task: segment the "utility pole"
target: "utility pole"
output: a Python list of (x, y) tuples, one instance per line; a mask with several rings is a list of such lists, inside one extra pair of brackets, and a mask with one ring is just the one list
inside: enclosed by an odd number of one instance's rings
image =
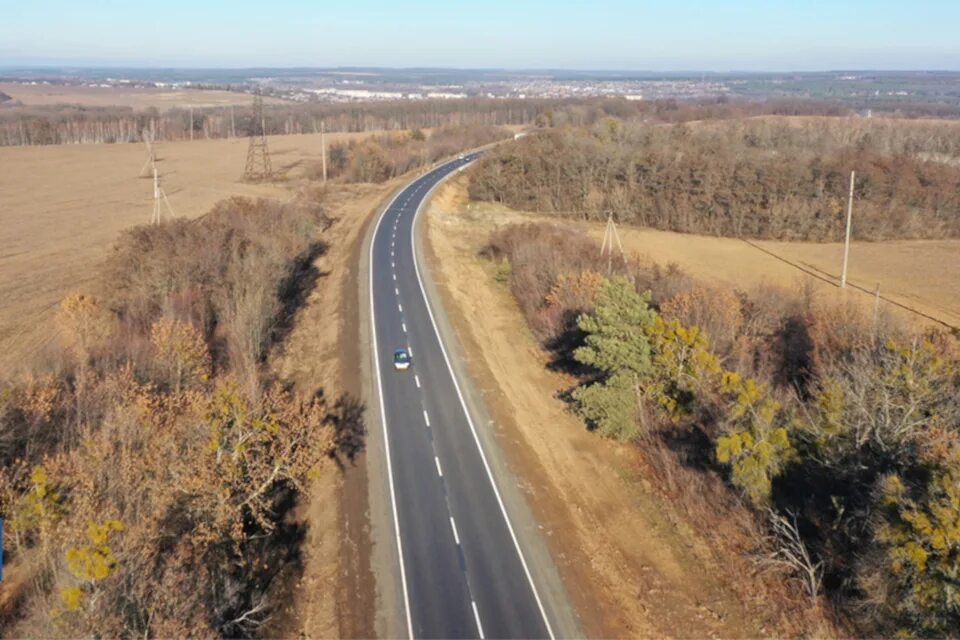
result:
[(600, 253), (601, 258), (606, 251), (608, 258), (608, 275), (612, 275), (612, 266), (613, 244), (615, 240), (622, 257), (624, 253), (621, 241), (614, 222), (612, 212), (608, 212), (608, 218)]
[(846, 288), (851, 229), (853, 196), (854, 195), (855, 171), (851, 171), (850, 184), (847, 210), (846, 227), (844, 249), (840, 288)]
[(149, 169), (154, 167), (156, 156), (152, 144), (153, 136), (148, 128), (144, 128), (142, 132), (142, 137), (147, 149), (147, 157), (144, 164), (141, 169), (140, 173), (140, 177), (149, 177), (150, 172)]
[(161, 199), (166, 208), (170, 219), (174, 218), (174, 213), (165, 193), (160, 185), (159, 177), (156, 166), (153, 165), (152, 170), (154, 185), (154, 203), (151, 223), (159, 225), (161, 221), (163, 208), (161, 204)]
[(327, 181), (327, 159), (325, 141), (325, 125), (323, 120), (321, 120), (320, 132), (321, 136), (322, 167), (323, 178), (323, 182), (326, 183)]
[(248, 151), (244, 173), (244, 179), (253, 182), (269, 180), (272, 176), (272, 168), (265, 133), (265, 120), (262, 97), (259, 88), (254, 95), (253, 111), (249, 131), (249, 142)]

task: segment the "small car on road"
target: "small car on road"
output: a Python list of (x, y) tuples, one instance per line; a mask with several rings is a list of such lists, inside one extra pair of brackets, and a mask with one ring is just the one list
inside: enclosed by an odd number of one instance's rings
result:
[(395, 370), (402, 371), (409, 369), (412, 365), (412, 359), (408, 350), (400, 348), (394, 351), (393, 361)]

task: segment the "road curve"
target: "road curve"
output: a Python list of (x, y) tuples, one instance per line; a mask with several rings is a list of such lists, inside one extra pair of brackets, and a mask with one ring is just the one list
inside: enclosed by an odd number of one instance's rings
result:
[[(379, 404), (393, 521), (408, 635), (419, 638), (553, 638), (553, 629), (502, 499), (437, 327), (415, 259), (414, 234), (416, 211), (431, 189), (446, 177), (477, 157), (472, 154), (434, 168), (402, 189), (377, 220), (370, 249), (370, 307), (376, 400)], [(394, 371), (393, 352), (400, 347), (411, 350), (414, 365), (407, 371)]]

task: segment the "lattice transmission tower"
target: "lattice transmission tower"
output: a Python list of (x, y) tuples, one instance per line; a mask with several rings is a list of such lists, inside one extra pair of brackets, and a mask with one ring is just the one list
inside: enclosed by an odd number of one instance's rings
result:
[(272, 176), (272, 168), (265, 133), (265, 119), (263, 111), (262, 96), (259, 89), (254, 93), (253, 112), (249, 130), (249, 143), (244, 176), (245, 181), (256, 182), (270, 180)]

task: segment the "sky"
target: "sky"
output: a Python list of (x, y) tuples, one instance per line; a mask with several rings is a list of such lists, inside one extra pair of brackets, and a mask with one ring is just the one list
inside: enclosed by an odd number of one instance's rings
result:
[(465, 1), (275, 0), (256, 2), (248, 0), (0, 0), (0, 67), (38, 65), (185, 67), (328, 67), (345, 66), (684, 71), (767, 71), (861, 69), (917, 69), (960, 70), (960, 0), (730, 0), (588, 1), (500, 0)]

